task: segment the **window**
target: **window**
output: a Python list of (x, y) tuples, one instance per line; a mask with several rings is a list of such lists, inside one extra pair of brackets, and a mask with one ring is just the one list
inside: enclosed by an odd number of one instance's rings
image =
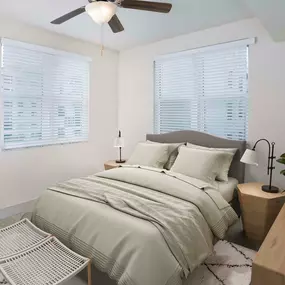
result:
[(172, 54), (159, 57), (154, 63), (155, 83), (155, 87), (154, 128), (156, 133), (162, 133), (179, 130), (195, 130), (234, 140), (244, 140), (247, 138), (248, 120), (248, 44), (254, 40), (244, 40), (241, 41)]
[(73, 54), (53, 50), (48, 48), (27, 44), (6, 39), (2, 39), (1, 44), (1, 89), (0, 91), (2, 119), (1, 123), (2, 127), (2, 148), (8, 149), (56, 144), (80, 142), (88, 140), (88, 119), (89, 81), (89, 59)]

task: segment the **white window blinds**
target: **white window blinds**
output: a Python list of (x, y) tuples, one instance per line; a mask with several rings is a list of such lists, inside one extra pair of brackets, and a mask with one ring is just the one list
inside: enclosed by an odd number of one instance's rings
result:
[(244, 140), (247, 138), (248, 118), (248, 46), (253, 40), (242, 41), (220, 45), (162, 56), (155, 60), (154, 66), (155, 72), (155, 88), (154, 127), (156, 133), (162, 133), (179, 130), (195, 130), (234, 140)]
[(88, 110), (89, 88), (89, 59), (77, 55), (6, 39), (1, 39), (1, 80), (2, 124), (2, 148), (7, 149), (55, 144), (79, 142), (88, 140)]

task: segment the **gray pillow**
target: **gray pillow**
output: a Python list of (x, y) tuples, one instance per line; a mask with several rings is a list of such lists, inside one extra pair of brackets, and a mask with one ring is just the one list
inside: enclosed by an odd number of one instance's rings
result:
[(163, 168), (167, 161), (169, 156), (169, 152), (168, 145), (161, 144), (139, 143), (138, 143), (134, 151), (129, 159), (126, 163), (126, 164), (133, 165), (138, 165), (152, 167), (159, 168)]
[(184, 145), (184, 147), (186, 143), (160, 143), (151, 141), (147, 141), (147, 143), (156, 144), (161, 144), (168, 145), (169, 153), (169, 157), (165, 165), (164, 166), (165, 169), (170, 170), (174, 163), (177, 157), (179, 148), (180, 147)]
[(229, 161), (233, 155), (230, 153), (224, 152), (203, 150), (199, 149), (195, 149), (189, 148), (182, 146), (179, 151), (179, 153), (175, 162), (171, 169), (171, 171), (183, 174), (187, 176), (196, 178), (209, 183), (214, 184), (216, 178), (220, 171), (220, 169), (225, 163), (225, 161)]

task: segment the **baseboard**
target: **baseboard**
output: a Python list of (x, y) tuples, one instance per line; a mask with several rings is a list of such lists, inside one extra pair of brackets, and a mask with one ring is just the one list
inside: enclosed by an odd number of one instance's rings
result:
[(20, 213), (31, 212), (35, 203), (37, 199), (36, 199), (12, 206), (6, 208), (0, 209), (0, 219), (3, 219), (13, 215), (19, 214)]

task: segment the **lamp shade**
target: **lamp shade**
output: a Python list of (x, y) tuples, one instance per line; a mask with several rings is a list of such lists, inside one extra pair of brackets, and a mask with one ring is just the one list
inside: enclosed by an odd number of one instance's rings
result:
[(253, 150), (247, 149), (243, 155), (240, 161), (243, 163), (253, 165), (258, 166), (258, 161), (256, 152)]
[(114, 141), (114, 147), (118, 148), (123, 147), (124, 147), (124, 139), (121, 137), (117, 137)]
[(100, 1), (98, 2), (93, 2), (88, 4), (85, 9), (88, 14), (97, 24), (101, 25), (101, 24), (109, 22), (114, 15), (115, 15), (117, 6), (114, 4), (110, 2), (106, 2)]

